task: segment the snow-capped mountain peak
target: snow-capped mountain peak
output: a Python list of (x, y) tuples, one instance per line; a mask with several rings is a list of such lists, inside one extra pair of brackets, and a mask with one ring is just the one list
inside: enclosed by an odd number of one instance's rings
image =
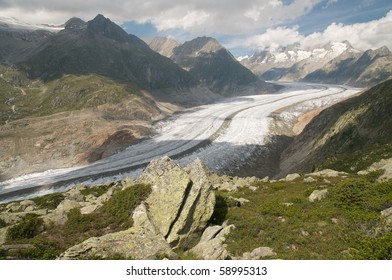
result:
[(303, 74), (307, 74), (308, 72), (321, 67), (329, 61), (339, 56), (344, 52), (349, 51), (354, 53), (359, 51), (354, 49), (348, 41), (341, 42), (332, 42), (322, 45), (317, 45), (309, 47), (302, 47), (298, 44), (295, 44), (273, 50), (264, 50), (256, 52), (253, 56), (237, 58), (242, 64), (250, 69), (257, 74), (261, 74), (273, 68), (289, 68), (297, 65), (303, 72)]
[(0, 16), (0, 28), (5, 28), (15, 30), (31, 30), (29, 31), (38, 30), (44, 30), (54, 32), (58, 32), (64, 29), (64, 25), (57, 26), (45, 24), (32, 24), (24, 22), (13, 17), (6, 17)]

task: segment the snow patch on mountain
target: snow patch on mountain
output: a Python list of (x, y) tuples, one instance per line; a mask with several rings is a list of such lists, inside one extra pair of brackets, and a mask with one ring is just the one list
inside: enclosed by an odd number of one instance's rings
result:
[(0, 16), (0, 28), (3, 28), (15, 30), (27, 30), (31, 31), (38, 30), (44, 30), (54, 32), (58, 32), (64, 29), (64, 25), (58, 26), (57, 26), (46, 24), (32, 24), (24, 22), (12, 17), (6, 17)]

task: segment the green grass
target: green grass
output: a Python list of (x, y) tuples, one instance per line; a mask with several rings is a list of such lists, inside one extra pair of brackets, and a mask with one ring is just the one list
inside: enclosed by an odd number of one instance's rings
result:
[[(349, 178), (332, 178), (330, 183), (325, 183), (320, 177), (316, 183), (305, 183), (300, 180), (293, 182), (259, 183), (259, 189), (254, 192), (245, 187), (233, 195), (238, 198), (242, 197), (248, 199), (249, 203), (239, 206), (232, 204), (228, 198), (229, 194), (223, 192), (219, 193), (220, 201), (215, 212), (220, 221), (225, 219), (229, 220), (229, 224), (234, 224), (235, 228), (227, 238), (228, 250), (232, 255), (241, 255), (258, 247), (265, 246), (272, 247), (277, 254), (276, 258), (289, 259), (375, 259), (392, 258), (391, 254), (381, 250), (384, 240), (388, 249), (391, 236), (376, 229), (384, 227), (380, 216), (380, 211), (392, 206), (392, 182), (376, 183), (369, 177), (353, 176)], [(308, 196), (313, 190), (326, 188), (330, 191), (324, 200), (312, 203), (308, 201)], [(288, 207), (283, 203), (293, 203)], [(358, 252), (350, 254), (346, 252)], [(222, 213), (226, 214), (222, 218)]]

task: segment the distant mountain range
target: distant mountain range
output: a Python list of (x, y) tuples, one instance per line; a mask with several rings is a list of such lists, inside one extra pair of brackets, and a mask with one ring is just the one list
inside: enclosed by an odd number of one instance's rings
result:
[(296, 81), (302, 81), (322, 83), (346, 84), (361, 87), (374, 85), (387, 79), (392, 76), (392, 56), (387, 47), (383, 47), (377, 50), (369, 50), (364, 52), (353, 48), (347, 40), (343, 42), (331, 42), (322, 46), (318, 45), (307, 48), (302, 48), (297, 44), (292, 45), (276, 50), (270, 50), (258, 51), (254, 55), (237, 58), (240, 62), (251, 70), (261, 78), (265, 80)]
[(276, 87), (269, 85), (262, 81), (248, 69), (239, 63), (230, 52), (221, 45), (218, 41), (213, 38), (207, 37), (200, 37), (181, 44), (171, 39), (165, 38), (156, 38), (151, 41), (149, 45), (155, 51), (167, 56), (197, 79), (201, 84), (209, 88), (211, 91), (230, 96), (243, 92), (248, 94), (266, 91), (274, 91)]

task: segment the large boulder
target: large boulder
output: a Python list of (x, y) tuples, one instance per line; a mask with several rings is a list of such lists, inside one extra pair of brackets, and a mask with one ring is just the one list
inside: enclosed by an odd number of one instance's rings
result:
[(215, 204), (215, 195), (208, 177), (209, 172), (206, 166), (198, 159), (188, 165), (184, 170), (187, 172), (192, 183), (190, 189), (183, 202), (183, 206), (180, 210), (178, 218), (173, 225), (169, 235), (167, 236), (167, 240), (172, 246), (177, 247), (189, 248), (195, 245), (199, 240), (203, 230), (204, 230), (213, 213)]
[(196, 160), (183, 169), (168, 157), (165, 157), (159, 160), (152, 161), (139, 178), (140, 182), (151, 184), (152, 188), (152, 192), (146, 201), (151, 219), (168, 242), (173, 248), (180, 247), (187, 248), (196, 244), (213, 213), (215, 202), (215, 196), (209, 178), (207, 169), (200, 160)]
[(60, 256), (60, 259), (89, 259), (94, 257), (107, 258), (114, 255), (119, 255), (123, 258), (144, 259), (176, 258), (177, 256), (171, 249), (179, 247), (185, 249), (195, 245), (199, 240), (213, 213), (215, 202), (215, 195), (209, 180), (209, 172), (199, 159), (183, 168), (167, 157), (152, 161), (138, 179), (138, 183), (150, 184), (152, 190), (146, 201), (141, 203), (133, 212), (133, 227), (127, 230), (89, 239), (80, 244), (73, 246)]
[(160, 159), (152, 161), (146, 168), (139, 178), (138, 180), (143, 183), (152, 185), (152, 194), (147, 198), (146, 202), (148, 205), (151, 216), (154, 223), (159, 229), (163, 236), (168, 236), (175, 220), (176, 221), (187, 194), (190, 192), (192, 185), (191, 181), (187, 173), (177, 164), (168, 157), (165, 157)]

